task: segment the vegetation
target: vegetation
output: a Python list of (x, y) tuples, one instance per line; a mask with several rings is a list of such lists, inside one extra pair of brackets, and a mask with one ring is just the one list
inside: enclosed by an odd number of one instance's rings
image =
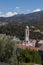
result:
[[(0, 60), (1, 62), (9, 63), (10, 65), (17, 65), (18, 63), (17, 61), (20, 61), (21, 62), (21, 65), (25, 65), (25, 63), (27, 63), (27, 65), (28, 65), (28, 63), (31, 63), (31, 64), (29, 64), (30, 65), (34, 63), (36, 63), (36, 64), (41, 64), (41, 58), (38, 51), (34, 51), (34, 50), (28, 50), (28, 49), (19, 49), (16, 47), (16, 42), (15, 41), (13, 41), (12, 38), (7, 36), (6, 37), (0, 37)], [(17, 50), (20, 51), (16, 53)], [(16, 49), (18, 49), (16, 50)]]
[(22, 62), (26, 63), (30, 63), (41, 64), (41, 58), (38, 51), (31, 50), (25, 49), (21, 49), (20, 55), (19, 58), (21, 63), (24, 63)]
[[(8, 24), (4, 26), (0, 26), (0, 33), (3, 33), (9, 35), (15, 36), (21, 39), (22, 41), (24, 39), (25, 35), (25, 29), (26, 25), (28, 25), (30, 29), (30, 38), (35, 39), (43, 39), (43, 34), (40, 33), (42, 32), (34, 32), (34, 30), (40, 29), (38, 30), (43, 31), (43, 29), (42, 25), (37, 24), (33, 23), (29, 22), (31, 23), (8, 23)], [(35, 26), (35, 28), (30, 27), (32, 26)]]
[(20, 63), (20, 65), (34, 65), (34, 63)]
[(16, 54), (16, 43), (15, 42), (10, 39), (12, 38), (6, 37), (1, 37), (0, 40), (0, 61), (2, 62), (9, 63), (11, 65), (15, 65), (13, 64), (17, 65), (17, 61)]

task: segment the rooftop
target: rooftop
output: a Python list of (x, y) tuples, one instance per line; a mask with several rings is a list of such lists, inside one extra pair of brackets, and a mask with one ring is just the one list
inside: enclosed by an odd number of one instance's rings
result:
[(28, 46), (21, 44), (17, 44), (18, 47), (24, 49), (36, 50), (38, 51), (38, 48), (30, 46)]

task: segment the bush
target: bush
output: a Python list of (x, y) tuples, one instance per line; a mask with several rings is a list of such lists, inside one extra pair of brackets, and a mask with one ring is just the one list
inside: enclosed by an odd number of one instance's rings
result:
[(38, 51), (31, 50), (25, 49), (21, 49), (20, 56), (21, 59), (20, 62), (28, 63), (33, 62), (31, 63), (41, 64), (41, 58)]
[(15, 65), (13, 64), (17, 65), (17, 61), (16, 54), (16, 43), (15, 42), (10, 39), (12, 38), (6, 37), (2, 38), (0, 38), (0, 61), (3, 62), (8, 63), (12, 65)]

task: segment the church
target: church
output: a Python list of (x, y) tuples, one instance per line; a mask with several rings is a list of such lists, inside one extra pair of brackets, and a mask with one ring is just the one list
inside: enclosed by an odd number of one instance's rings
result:
[(36, 40), (32, 40), (32, 42), (29, 38), (29, 28), (30, 27), (26, 26), (25, 33), (25, 39), (22, 44), (26, 46), (30, 46), (35, 47), (35, 44)]
[(18, 48), (26, 49), (27, 48), (33, 50), (37, 50), (38, 52), (38, 48), (35, 47), (36, 41), (36, 40), (29, 39), (29, 28), (30, 27), (26, 26), (25, 30), (24, 34), (25, 32), (25, 38), (22, 42), (18, 44)]

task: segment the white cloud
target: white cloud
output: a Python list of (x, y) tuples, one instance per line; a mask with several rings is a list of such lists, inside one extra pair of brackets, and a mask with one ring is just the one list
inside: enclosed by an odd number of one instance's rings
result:
[(6, 14), (2, 14), (0, 11), (0, 17), (10, 17), (18, 14), (16, 13), (18, 12), (7, 12)]
[(21, 12), (21, 8), (17, 6), (16, 5), (15, 11), (19, 13)]
[(37, 9), (33, 10), (33, 12), (37, 12), (42, 10), (40, 9)]
[(17, 6), (16, 9), (20, 9), (21, 8)]
[(8, 12), (4, 15), (7, 17), (10, 17), (18, 14), (16, 13), (18, 12)]
[[(21, 14), (19, 13), (24, 13), (26, 11), (23, 11), (19, 8), (21, 7), (16, 7), (16, 10), (18, 11), (12, 12), (8, 12), (4, 14), (2, 13), (4, 12), (0, 12), (0, 17), (9, 17), (19, 14), (17, 13)], [(33, 12), (37, 12), (42, 10), (40, 9), (36, 9), (32, 11), (28, 9), (27, 12), (28, 13)]]

